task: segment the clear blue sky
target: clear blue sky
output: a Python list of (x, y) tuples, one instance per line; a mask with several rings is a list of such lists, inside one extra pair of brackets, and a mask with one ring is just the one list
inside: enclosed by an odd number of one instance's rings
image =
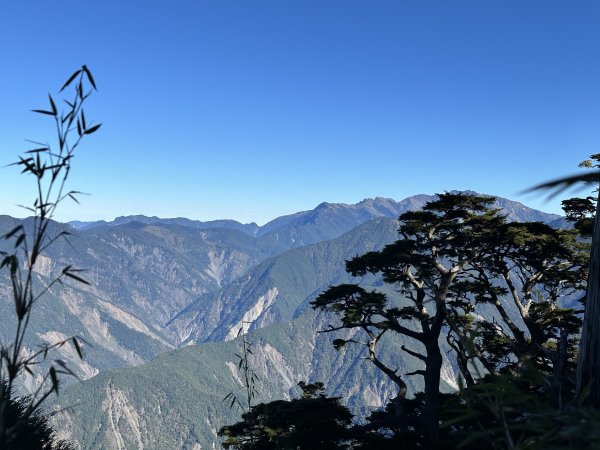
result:
[[(381, 196), (399, 199), (415, 194), (464, 188), (509, 197), (548, 211), (558, 212), (558, 200), (546, 204), (540, 196), (519, 196), (518, 192), (539, 182), (576, 171), (577, 162), (600, 150), (600, 1), (415, 1), (327, 1), (131, 0), (111, 1), (24, 0), (3, 2), (0, 11), (0, 165), (11, 163), (27, 146), (25, 138), (47, 141), (53, 136), (44, 118), (28, 111), (46, 105), (46, 93), (57, 91), (66, 77), (83, 63), (90, 66), (100, 89), (88, 106), (87, 114), (105, 126), (87, 140), (76, 159), (70, 187), (93, 194), (82, 199), (82, 206), (65, 205), (57, 219), (111, 219), (115, 216), (140, 213), (165, 217), (184, 216), (203, 220), (225, 218), (262, 223), (279, 215), (312, 208), (322, 201), (354, 203), (366, 197)], [(29, 202), (33, 185), (12, 167), (1, 169), (0, 213), (23, 215), (14, 205)]]

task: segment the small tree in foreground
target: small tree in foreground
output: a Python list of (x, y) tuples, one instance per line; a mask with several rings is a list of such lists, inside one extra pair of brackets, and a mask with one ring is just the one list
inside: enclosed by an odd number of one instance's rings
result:
[[(39, 408), (50, 395), (59, 391), (59, 377), (63, 374), (76, 375), (61, 359), (48, 360), (52, 351), (65, 345), (72, 345), (80, 357), (82, 357), (79, 341), (76, 337), (53, 343), (39, 345), (37, 350), (26, 352), (26, 339), (35, 304), (52, 288), (68, 278), (81, 283), (87, 283), (80, 275), (80, 271), (69, 265), (65, 266), (57, 277), (47, 281), (36, 275), (36, 265), (43, 254), (57, 240), (68, 235), (68, 231), (52, 232), (52, 219), (59, 204), (68, 199), (76, 201), (77, 192), (65, 189), (75, 152), (84, 138), (98, 130), (100, 124), (91, 124), (86, 118), (83, 105), (96, 87), (95, 82), (89, 69), (85, 65), (70, 76), (59, 91), (65, 93), (61, 103), (57, 104), (50, 94), (48, 109), (39, 109), (34, 112), (51, 118), (56, 127), (57, 141), (54, 146), (35, 142), (37, 148), (27, 151), (14, 165), (21, 168), (23, 173), (33, 177), (36, 185), (36, 196), (32, 204), (24, 208), (33, 216), (2, 236), (13, 249), (0, 252), (0, 268), (8, 271), (16, 321), (14, 337), (10, 343), (0, 342), (0, 381), (2, 388), (0, 399), (0, 449), (22, 449), (24, 440), (23, 433), (33, 436), (36, 429), (42, 433), (48, 433), (47, 423), (40, 416)], [(35, 391), (30, 396), (18, 398), (15, 390), (18, 379), (26, 374), (33, 375), (43, 362), (50, 363)], [(50, 441), (44, 443), (43, 450), (52, 448)], [(65, 90), (69, 87), (73, 89), (69, 96)], [(66, 108), (63, 112), (60, 108), (63, 102)], [(42, 439), (51, 439), (48, 435)]]
[(301, 381), (299, 385), (302, 391), (301, 397), (287, 401), (281, 400), (258, 404), (242, 415), (242, 421), (230, 426), (222, 427), (217, 434), (224, 438), (223, 446), (227, 449), (242, 450), (295, 450), (299, 449), (312, 450), (330, 450), (350, 448), (348, 443), (351, 436), (349, 428), (353, 417), (346, 407), (340, 404), (339, 398), (326, 397), (323, 393), (323, 383), (308, 384)]

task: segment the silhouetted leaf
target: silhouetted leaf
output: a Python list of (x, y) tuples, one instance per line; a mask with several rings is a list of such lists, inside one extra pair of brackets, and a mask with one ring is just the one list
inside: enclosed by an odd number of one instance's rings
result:
[(589, 172), (565, 177), (539, 184), (524, 191), (524, 193), (529, 193), (533, 191), (544, 190), (548, 190), (552, 191), (549, 196), (550, 198), (554, 197), (568, 188), (580, 184), (598, 183), (600, 180), (600, 171), (592, 171), (594, 172)]
[(63, 124), (72, 117), (73, 112), (71, 110), (70, 112), (66, 114), (66, 115), (62, 117), (61, 121)]
[(51, 95), (49, 93), (48, 95), (52, 111), (54, 116), (57, 116), (58, 113), (57, 108), (53, 99)]
[(9, 239), (17, 233), (17, 232), (22, 231), (23, 231), (23, 227), (22, 225), (18, 225), (6, 234), (4, 236), (5, 239)]
[(59, 359), (54, 362), (64, 369), (60, 371), (61, 373), (70, 375), (78, 379), (80, 379), (79, 378), (75, 372), (68, 367), (66, 363), (62, 360)]
[(49, 370), (49, 374), (51, 379), (52, 386), (52, 390), (58, 393), (59, 383), (59, 381), (56, 373), (56, 369), (52, 366)]
[(62, 271), (63, 275), (64, 275), (75, 280), (84, 284), (89, 285), (90, 283), (76, 274), (78, 272), (82, 272), (82, 270), (78, 269), (73, 269), (70, 265), (65, 267)]
[(83, 65), (82, 68), (85, 72), (86, 76), (88, 80), (95, 90), (97, 90), (97, 88), (94, 80), (90, 70), (88, 69), (86, 65)]
[(75, 196), (71, 193), (67, 194), (69, 198), (70, 198), (78, 204), (80, 203)]
[(78, 70), (72, 74), (62, 87), (59, 92), (62, 92), (66, 87), (70, 85), (73, 80), (80, 74), (82, 70), (80, 69)]
[(101, 126), (103, 124), (98, 124), (96, 125), (95, 125), (90, 128), (85, 130), (84, 133), (84, 134), (88, 135), (93, 133), (98, 130)]
[(82, 359), (83, 359), (82, 353), (78, 340), (77, 341), (76, 337), (72, 337), (71, 339), (73, 346), (74, 346), (77, 353), (81, 360)]
[(21, 234), (16, 240), (14, 246), (16, 248), (17, 248), (22, 244), (25, 239), (25, 234)]
[(28, 154), (38, 153), (42, 153), (50, 150), (49, 149), (48, 147), (42, 147), (40, 148), (33, 149), (25, 152)]
[(52, 116), (56, 115), (51, 111), (43, 110), (36, 109), (31, 111), (33, 112), (48, 115)]

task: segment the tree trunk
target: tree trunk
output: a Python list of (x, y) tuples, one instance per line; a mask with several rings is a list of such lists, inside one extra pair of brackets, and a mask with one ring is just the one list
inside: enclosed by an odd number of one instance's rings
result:
[(587, 397), (583, 399), (585, 403), (596, 408), (600, 408), (600, 280), (600, 200), (596, 205), (596, 211), (592, 239), (592, 245), (589, 269), (584, 321), (581, 336), (577, 372), (577, 395), (587, 393)]
[(566, 365), (568, 358), (568, 332), (561, 328), (560, 332), (560, 336), (557, 350), (553, 359), (553, 378), (552, 378), (555, 401), (556, 406), (559, 411), (563, 411), (563, 386), (565, 382), (566, 372)]
[(424, 378), (425, 386), (425, 402), (423, 414), (423, 431), (426, 444), (428, 449), (436, 449), (439, 443), (439, 419), (438, 415), (439, 411), (439, 392), (440, 378), (442, 363), (442, 357), (437, 338), (432, 338), (426, 345), (426, 366)]

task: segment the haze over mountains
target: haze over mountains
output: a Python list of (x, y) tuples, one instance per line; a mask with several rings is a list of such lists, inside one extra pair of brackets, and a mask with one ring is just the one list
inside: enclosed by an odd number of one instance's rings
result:
[[(61, 406), (76, 405), (60, 414), (60, 420), (68, 424), (66, 434), (84, 449), (161, 448), (219, 448), (215, 430), (237, 418), (239, 413), (224, 406), (222, 397), (239, 388), (235, 368), (239, 329), (243, 326), (256, 346), (254, 365), (259, 377), (260, 401), (294, 396), (297, 381), (324, 381), (329, 394), (340, 395), (358, 413), (383, 405), (394, 393), (392, 386), (366, 363), (356, 349), (336, 352), (331, 344), (333, 335), (317, 333), (334, 319), (309, 309), (309, 302), (330, 285), (352, 280), (344, 270), (344, 261), (365, 251), (377, 250), (397, 239), (397, 217), (405, 211), (419, 209), (434, 196), (418, 195), (399, 201), (384, 198), (366, 199), (354, 205), (322, 203), (314, 209), (277, 218), (262, 226), (227, 220), (203, 222), (182, 218), (168, 219), (140, 216), (120, 217), (111, 222), (75, 222), (54, 225), (57, 231), (68, 229), (74, 236), (51, 247), (36, 269), (40, 284), (54, 277), (67, 263), (87, 270), (85, 276), (91, 286), (69, 284), (66, 288), (53, 290), (37, 306), (29, 346), (73, 335), (83, 337), (85, 360), (80, 362), (73, 351), (63, 347), (61, 355), (83, 381), (64, 379), (69, 385), (57, 400)], [(563, 223), (561, 216), (540, 212), (508, 199), (497, 199), (497, 205), (514, 221), (541, 221), (558, 227)], [(5, 278), (0, 282), (1, 337), (6, 340), (10, 336), (12, 320)], [(453, 366), (446, 360), (444, 381), (447, 389), (456, 388)], [(409, 356), (394, 362), (401, 371), (413, 370), (419, 364)], [(20, 220), (0, 215), (0, 231), (10, 230)], [(384, 342), (388, 359), (401, 342)], [(364, 285), (378, 285), (378, 279), (361, 279)], [(412, 377), (412, 389), (418, 388), (418, 377)]]

